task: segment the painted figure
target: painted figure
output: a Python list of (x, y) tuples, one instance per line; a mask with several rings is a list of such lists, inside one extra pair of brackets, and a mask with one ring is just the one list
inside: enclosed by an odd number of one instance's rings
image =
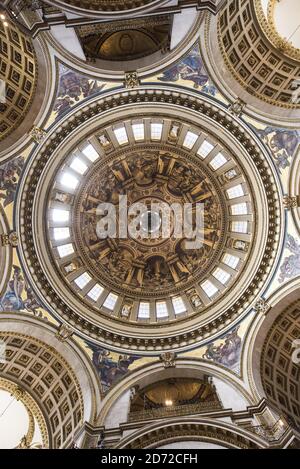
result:
[(194, 84), (194, 88), (200, 89), (203, 92), (215, 96), (217, 92), (217, 90), (213, 84), (209, 82), (209, 78), (203, 64), (200, 54), (199, 48), (196, 47), (182, 60), (177, 64), (164, 71), (160, 77), (157, 79), (164, 82), (176, 82), (180, 80), (185, 81), (192, 81)]
[(102, 348), (92, 344), (87, 345), (92, 349), (93, 353), (92, 361), (99, 375), (102, 384), (104, 388), (104, 390), (108, 390), (114, 383), (125, 375), (129, 370), (129, 366), (135, 361), (142, 357), (137, 356), (123, 355), (119, 355), (117, 360), (113, 358), (111, 352)]
[(3, 199), (3, 206), (5, 207), (14, 201), (15, 194), (17, 189), (18, 181), (25, 161), (23, 157), (21, 156), (0, 166), (0, 200)]
[(209, 344), (203, 358), (220, 364), (231, 368), (235, 367), (239, 361), (242, 343), (241, 339), (238, 335), (238, 331), (239, 327), (234, 329), (224, 337), (224, 341), (221, 345), (217, 346), (213, 343)]
[(82, 99), (96, 94), (103, 89), (104, 85), (95, 80), (91, 79), (84, 75), (80, 74), (73, 70), (68, 69), (64, 65), (60, 65), (59, 74), (59, 84), (56, 101), (54, 105), (54, 110), (56, 114), (56, 117), (59, 117), (69, 110)]
[(268, 127), (264, 128), (266, 129), (260, 130), (255, 129), (256, 131), (270, 150), (274, 159), (279, 170), (283, 170), (290, 166), (290, 161), (295, 155), (300, 143), (300, 132), (296, 130), (291, 130)]

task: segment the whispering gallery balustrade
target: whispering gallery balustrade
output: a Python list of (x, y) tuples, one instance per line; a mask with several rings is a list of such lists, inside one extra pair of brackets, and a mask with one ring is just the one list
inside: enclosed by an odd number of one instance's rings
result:
[(244, 428), (247, 429), (247, 430), (271, 442), (274, 442), (280, 440), (280, 439), (289, 428), (290, 428), (288, 423), (285, 419), (281, 418), (276, 423), (273, 427), (269, 427), (261, 425), (259, 426), (249, 425)]
[(129, 417), (129, 422), (139, 421), (153, 419), (157, 419), (162, 418), (196, 414), (201, 413), (206, 411), (221, 410), (223, 406), (218, 402), (200, 402), (202, 403), (184, 405), (172, 406), (157, 408), (149, 409), (141, 411), (135, 412), (130, 412)]

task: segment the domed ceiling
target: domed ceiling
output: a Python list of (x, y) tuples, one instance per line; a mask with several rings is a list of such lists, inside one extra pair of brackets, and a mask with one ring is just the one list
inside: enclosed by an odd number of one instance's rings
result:
[(127, 10), (135, 8), (149, 4), (152, 0), (94, 0), (90, 1), (86, 0), (65, 0), (66, 4), (77, 6), (84, 9), (91, 9), (109, 11), (114, 11)]
[(300, 384), (299, 386), (300, 370), (299, 363), (290, 357), (299, 341), (300, 335), (300, 304), (298, 300), (297, 302), (288, 306), (277, 318), (274, 322), (267, 336), (263, 345), (260, 366), (263, 385), (268, 399), (285, 415), (296, 429), (299, 429), (300, 419)]
[[(137, 145), (114, 158), (110, 157), (91, 168), (74, 198), (70, 220), (74, 228), (74, 242), (81, 256), (94, 272), (96, 278), (100, 279), (118, 289), (122, 286), (127, 294), (139, 292), (147, 296), (158, 297), (161, 290), (164, 296), (174, 291), (179, 283), (182, 287), (189, 285), (193, 277), (202, 277), (214, 260), (214, 252), (218, 253), (222, 244), (221, 233), (225, 231), (224, 223), (225, 217), (221, 207), (221, 200), (211, 182), (195, 160), (188, 163), (188, 155), (181, 155), (171, 147), (169, 151), (154, 145)], [(173, 212), (171, 217), (170, 238), (163, 237), (160, 211), (165, 209), (163, 204), (179, 204), (182, 208), (188, 199), (203, 200), (207, 214), (205, 229), (208, 233), (206, 247), (189, 255), (185, 247), (184, 237), (179, 238), (174, 236), (175, 222)], [(108, 202), (118, 205), (120, 194), (127, 198), (128, 208), (135, 203), (144, 203), (149, 209), (150, 223), (148, 228), (147, 212), (142, 218), (137, 236), (132, 235), (127, 239), (116, 238), (112, 245), (109, 239), (99, 240), (96, 229), (101, 217), (97, 216), (97, 207)], [(158, 209), (150, 209), (155, 204)], [(147, 236), (149, 230), (153, 236)], [(118, 224), (121, 213), (117, 220)]]
[(289, 12), (294, 9), (297, 13), (298, 3), (291, 0), (278, 1), (274, 0), (236, 0), (224, 3), (219, 14), (214, 17), (206, 16), (205, 25), (202, 32), (207, 36), (206, 47), (203, 43), (202, 50), (208, 70), (230, 100), (238, 98), (245, 104), (253, 115), (260, 113), (264, 120), (271, 122), (277, 121), (278, 125), (291, 122), (292, 119), (299, 120), (299, 103), (298, 94), (300, 63), (300, 50), (297, 45), (299, 31), (298, 26), (299, 15), (295, 14), (295, 19), (291, 20)]
[(6, 392), (24, 390), (41, 432), (40, 442), (45, 448), (86, 447), (152, 447), (176, 440), (209, 438), (228, 447), (280, 448), (290, 444), (299, 428), (299, 317), (298, 284), (300, 271), (299, 216), (299, 146), (300, 140), (298, 90), (293, 88), (300, 71), (295, 42), (285, 41), (288, 31), (279, 24), (279, 10), (295, 1), (230, 0), (192, 1), (104, 1), (48, 0), (40, 2), (6, 2), (0, 17), (0, 78), (6, 82), (7, 97), (1, 109), (0, 185), (0, 389)]
[[(241, 131), (241, 143), (223, 126), (204, 115), (210, 108), (209, 103), (199, 102), (202, 112), (187, 113), (180, 105), (175, 117), (169, 114), (165, 102), (155, 104), (155, 93), (149, 90), (147, 100), (154, 99), (154, 103), (141, 111), (140, 104), (127, 104), (125, 120), (115, 110), (102, 116), (100, 110), (87, 126), (78, 133), (72, 122), (66, 135), (51, 136), (27, 168), (24, 190), (20, 192), (19, 211), (24, 261), (35, 275), (40, 294), (53, 306), (56, 301), (52, 295), (60, 297), (54, 314), (64, 315), (69, 309), (58, 305), (66, 301), (71, 309), (95, 325), (128, 335), (122, 342), (132, 343), (131, 334), (143, 327), (143, 339), (139, 339), (140, 348), (148, 347), (149, 339), (156, 342), (162, 331), (170, 337), (169, 343), (175, 343), (186, 327), (197, 328), (199, 334), (205, 334), (199, 326), (211, 321), (210, 335), (214, 331), (217, 323), (222, 324), (224, 311), (229, 325), (239, 314), (240, 303), (235, 303), (242, 291), (246, 292), (244, 300), (249, 302), (249, 282), (258, 282), (261, 274), (266, 275), (272, 263), (272, 257), (263, 247), (274, 241), (276, 223), (266, 233), (264, 221), (279, 216), (270, 169), (264, 177), (270, 178), (267, 198), (260, 184), (260, 165), (267, 164), (259, 148), (245, 142), (245, 130)], [(168, 208), (176, 205), (182, 215), (186, 203), (192, 215), (199, 203), (203, 208), (203, 223), (189, 234), (178, 232), (177, 214)], [(116, 210), (118, 230), (108, 236), (99, 235), (99, 227), (107, 210)], [(134, 204), (143, 204), (145, 209), (132, 233), (130, 227), (136, 213), (129, 211)], [(124, 233), (124, 218), (120, 217), (121, 198), (125, 200), (126, 222), (130, 229)], [(170, 222), (167, 237), (163, 233), (166, 210)], [(265, 255), (264, 271), (257, 275), (257, 267), (262, 259)], [(36, 205), (31, 209), (31, 191), (36, 188)], [(129, 95), (123, 94), (120, 98), (120, 114)], [(198, 240), (200, 233), (203, 244), (190, 246), (191, 242)], [(42, 283), (41, 271), (49, 279)], [(215, 120), (220, 112), (224, 112), (215, 108)], [(138, 96), (132, 92), (129, 99), (133, 100)], [(59, 152), (55, 143), (61, 141)], [(29, 167), (38, 172), (36, 177)]]
[(132, 413), (140, 412), (146, 410), (163, 408), (172, 411), (172, 406), (196, 405), (200, 403), (218, 403), (218, 398), (214, 389), (213, 386), (206, 382), (193, 379), (180, 379), (172, 378), (172, 379), (161, 381), (146, 387), (145, 389), (139, 390), (133, 399), (130, 408), (131, 418), (137, 415), (132, 415)]

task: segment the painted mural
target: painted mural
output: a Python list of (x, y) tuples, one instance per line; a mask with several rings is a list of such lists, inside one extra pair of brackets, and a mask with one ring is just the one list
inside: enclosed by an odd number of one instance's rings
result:
[(228, 332), (224, 334), (217, 339), (211, 342), (206, 345), (184, 353), (179, 355), (189, 358), (205, 360), (218, 364), (228, 369), (239, 376), (241, 372), (241, 357), (244, 341), (255, 314), (256, 313), (252, 310), (239, 325), (234, 327)]
[(202, 358), (219, 364), (234, 370), (236, 370), (239, 365), (242, 346), (242, 338), (238, 335), (239, 327), (237, 327), (223, 337), (221, 344), (217, 345), (213, 342), (209, 344)]
[(269, 149), (280, 172), (285, 169), (289, 167), (294, 156), (300, 144), (300, 131), (296, 130), (292, 130), (282, 129), (271, 127), (265, 127), (267, 128), (255, 130)]
[(296, 241), (292, 235), (288, 234), (286, 244), (286, 248), (291, 254), (285, 258), (283, 263), (280, 268), (280, 273), (279, 282), (282, 283), (300, 275), (300, 243)]
[(105, 349), (92, 344), (88, 344), (88, 346), (92, 351), (92, 362), (95, 367), (103, 387), (104, 393), (113, 385), (117, 382), (128, 373), (131, 365), (138, 360), (142, 361), (144, 357), (132, 355), (120, 355)]
[(9, 205), (14, 201), (15, 195), (17, 190), (18, 182), (21, 172), (25, 162), (25, 158), (21, 156), (5, 163), (0, 166), (0, 201), (2, 201), (4, 208)]
[(205, 69), (202, 58), (201, 58), (199, 46), (197, 44), (188, 54), (188, 55), (179, 62), (166, 70), (160, 75), (157, 78), (160, 82), (177, 83), (183, 84), (187, 86), (192, 85), (192, 87), (209, 95), (216, 96), (218, 90), (211, 81)]
[(13, 264), (13, 272), (11, 278), (8, 283), (6, 290), (2, 297), (0, 299), (0, 311), (7, 311), (5, 312), (24, 310), (31, 312), (37, 315), (39, 315), (38, 309), (42, 306), (38, 302), (31, 288), (25, 281), (20, 267)]
[[(129, 372), (150, 362), (158, 361), (158, 357), (143, 357), (143, 356), (119, 354), (97, 346), (93, 344), (87, 343), (87, 350), (92, 353), (92, 362), (96, 370), (101, 382), (103, 388), (103, 392), (106, 393)], [(201, 348), (201, 358), (225, 366), (238, 374), (240, 370), (240, 358), (242, 347), (242, 337), (238, 335), (239, 328), (238, 326), (222, 338), (210, 344), (205, 348)], [(198, 349), (187, 353), (179, 354), (183, 356), (198, 357)]]
[[(159, 357), (146, 357), (135, 355), (118, 354), (90, 343), (86, 343), (88, 353), (92, 352), (92, 361), (99, 377), (103, 388), (104, 393), (106, 392), (132, 370), (151, 362), (157, 361)], [(209, 344), (208, 346), (178, 355), (198, 358), (199, 352), (201, 358), (224, 366), (239, 374), (240, 369), (240, 358), (242, 347), (242, 338), (239, 334), (240, 325), (218, 340)], [(246, 331), (246, 327), (242, 326), (241, 329)]]

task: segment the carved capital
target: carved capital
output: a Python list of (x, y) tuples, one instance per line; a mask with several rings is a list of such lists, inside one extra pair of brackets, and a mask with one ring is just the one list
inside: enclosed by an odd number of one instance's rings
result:
[(74, 329), (68, 325), (62, 324), (61, 325), (58, 331), (55, 336), (59, 341), (64, 342), (73, 335), (74, 331)]
[(160, 360), (163, 362), (164, 368), (172, 368), (176, 366), (175, 362), (176, 358), (176, 354), (173, 352), (166, 352), (160, 355)]

